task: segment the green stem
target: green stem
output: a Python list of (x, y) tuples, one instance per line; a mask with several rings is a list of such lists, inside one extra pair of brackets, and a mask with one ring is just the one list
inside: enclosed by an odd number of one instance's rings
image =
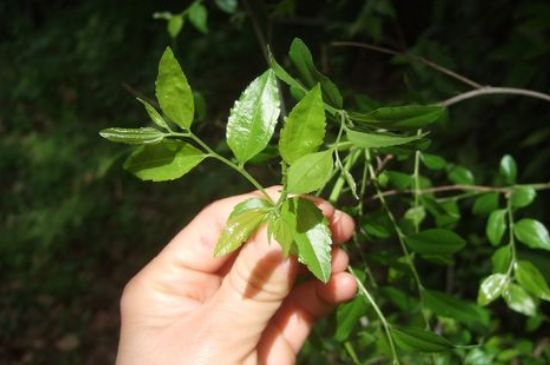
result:
[(514, 233), (514, 222), (513, 209), (511, 201), (511, 194), (507, 194), (507, 204), (509, 236), (509, 244), (511, 257), (510, 264), (506, 274), (509, 278), (511, 274), (515, 267), (517, 257), (516, 249)]
[(371, 162), (370, 157), (370, 151), (367, 149), (365, 150), (368, 167), (370, 174), (372, 184), (375, 189), (377, 195), (385, 211), (393, 226), (396, 233), (402, 250), (405, 256), (406, 261), (413, 275), (419, 294), (419, 295), (422, 300), (423, 292), (424, 288), (421, 282), (420, 277), (418, 273), (414, 264), (413, 258), (408, 249), (404, 241), (405, 235), (402, 231), (397, 222), (393, 214), (389, 208), (388, 204), (379, 187), (376, 178), (376, 174)]
[(244, 167), (236, 164), (212, 150), (208, 145), (190, 131), (186, 134), (178, 133), (178, 135), (184, 135), (190, 138), (195, 142), (207, 152), (208, 156), (218, 160), (238, 172), (254, 186), (258, 190), (264, 195), (269, 202), (275, 205), (275, 203), (271, 197), (260, 183), (244, 169)]
[(374, 299), (370, 293), (366, 288), (361, 281), (357, 276), (351, 266), (348, 266), (348, 270), (354, 277), (357, 283), (359, 291), (366, 300), (372, 306), (376, 313), (382, 324), (387, 338), (389, 343), (394, 365), (398, 365), (400, 364), (393, 338), (391, 331), (391, 327), (380, 308), (379, 308)]
[[(420, 177), (419, 173), (420, 165), (421, 152), (418, 150), (416, 150), (415, 155), (413, 175), (414, 185), (414, 208), (419, 207), (420, 203), (420, 198), (422, 193), (420, 189)], [(414, 223), (415, 227), (415, 231), (418, 232), (420, 227), (419, 228), (420, 222), (415, 220)], [(422, 135), (422, 130), (418, 128), (417, 135)]]

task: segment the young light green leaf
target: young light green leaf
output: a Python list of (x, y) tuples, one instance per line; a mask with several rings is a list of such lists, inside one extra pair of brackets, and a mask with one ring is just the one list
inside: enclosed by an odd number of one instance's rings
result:
[(425, 208), (424, 207), (420, 205), (421, 206), (413, 207), (411, 208), (406, 211), (404, 215), (404, 218), (408, 220), (416, 226), (419, 226), (425, 218), (426, 216)]
[(501, 241), (507, 228), (506, 218), (507, 212), (505, 209), (500, 209), (492, 212), (489, 217), (487, 222), (486, 229), (486, 234), (488, 239), (490, 243), (494, 245), (498, 245)]
[(547, 230), (545, 226), (540, 222), (536, 220), (527, 218), (521, 220), (515, 224), (514, 229), (514, 233), (517, 239), (524, 244), (531, 248), (538, 249), (550, 250), (550, 238)]
[(164, 181), (176, 179), (182, 176), (188, 172), (201, 162), (206, 156), (203, 152), (188, 144), (178, 141), (166, 140), (158, 144), (141, 146), (132, 153), (124, 163), (124, 168), (135, 175), (142, 180), (159, 181)]
[(233, 218), (241, 214), (246, 211), (254, 209), (263, 209), (267, 210), (273, 206), (272, 203), (265, 199), (261, 198), (250, 198), (240, 203), (235, 206), (230, 214), (229, 219)]
[(472, 208), (472, 213), (476, 215), (484, 216), (489, 214), (498, 208), (499, 192), (488, 192), (481, 195), (476, 199)]
[(151, 119), (155, 124), (163, 129), (168, 130), (169, 130), (169, 128), (166, 122), (159, 112), (150, 104), (145, 100), (140, 98), (137, 98), (138, 101), (143, 104), (148, 114)]
[(422, 161), (427, 168), (434, 170), (440, 170), (446, 167), (447, 165), (447, 161), (443, 158), (439, 156), (432, 154), (422, 153), (421, 156)]
[(275, 59), (272, 53), (270, 51), (269, 53), (270, 65), (274, 72), (277, 78), (278, 78), (292, 88), (300, 90), (305, 92), (306, 88), (297, 80), (290, 75)]
[(311, 88), (318, 82), (320, 83), (323, 94), (324, 97), (329, 104), (337, 108), (342, 108), (342, 97), (336, 85), (325, 75), (318, 71), (313, 61), (313, 58), (309, 49), (301, 39), (296, 38), (292, 41), (289, 53), (290, 59), (298, 71), (306, 86)]
[(426, 134), (410, 136), (403, 136), (392, 134), (373, 133), (361, 132), (348, 129), (347, 128), (346, 133), (349, 140), (352, 144), (358, 147), (365, 148), (381, 148), (394, 146), (406, 144), (417, 140), (425, 136)]
[(500, 173), (508, 184), (512, 184), (515, 183), (517, 175), (517, 166), (515, 161), (512, 156), (506, 155), (501, 159), (499, 169)]
[(100, 136), (112, 142), (129, 144), (133, 145), (142, 144), (153, 144), (158, 143), (164, 139), (165, 134), (157, 129), (148, 127), (135, 129), (133, 128), (110, 128), (104, 129), (99, 132)]
[(434, 313), (440, 316), (452, 318), (469, 325), (476, 325), (480, 324), (486, 328), (489, 324), (489, 312), (485, 309), (480, 307), (473, 303), (458, 299), (448, 294), (441, 292), (429, 290), (425, 290), (423, 293), (424, 305)]
[(428, 229), (406, 237), (405, 240), (408, 246), (416, 253), (428, 255), (449, 255), (459, 251), (465, 246), (466, 242), (465, 240), (455, 233), (449, 230), (443, 229)]
[(326, 219), (320, 210), (310, 200), (298, 198), (291, 200), (294, 202), (297, 222), (296, 226), (295, 239), (297, 245), (299, 261), (305, 264), (312, 273), (320, 280), (325, 283), (330, 279), (331, 271), (331, 243), (332, 245), (331, 233)]
[(177, 38), (182, 29), (184, 24), (184, 20), (183, 15), (179, 14), (175, 14), (170, 17), (167, 21), (167, 31), (171, 37), (173, 39)]
[(508, 283), (508, 277), (504, 274), (496, 273), (498, 274), (493, 274), (487, 277), (482, 281), (479, 289), (478, 296), (477, 300), (478, 304), (485, 306), (500, 296), (505, 287)]
[(449, 170), (448, 175), (449, 180), (450, 180), (456, 184), (459, 184), (470, 185), (474, 184), (474, 177), (471, 171), (468, 169), (462, 166), (454, 166)]
[(536, 196), (536, 190), (531, 187), (517, 187), (512, 193), (510, 199), (511, 199), (511, 203), (514, 208), (522, 208), (527, 206), (531, 204), (535, 200)]
[(518, 285), (514, 284), (509, 284), (503, 291), (502, 295), (509, 308), (515, 311), (523, 314), (527, 316), (534, 316), (536, 313), (537, 305), (535, 301), (523, 288)]
[(163, 54), (159, 64), (158, 74), (156, 81), (156, 97), (164, 114), (172, 121), (182, 128), (187, 129), (191, 126), (194, 114), (194, 101), (192, 92), (186, 77), (174, 55), (173, 51), (168, 47)]
[(417, 328), (410, 327), (406, 328), (401, 327), (395, 328), (394, 326), (391, 331), (397, 345), (402, 349), (406, 351), (413, 352), (417, 351), (430, 353), (450, 351), (453, 347), (452, 343), (440, 336), (432, 332)]
[(521, 260), (517, 262), (515, 270), (515, 276), (519, 284), (525, 289), (532, 294), (541, 299), (545, 300), (550, 301), (550, 289), (544, 277), (537, 267), (532, 264), (530, 261)]
[(340, 342), (346, 341), (357, 324), (360, 318), (366, 314), (368, 306), (364, 298), (357, 296), (354, 300), (348, 303), (338, 306), (336, 313), (336, 331), (334, 335), (334, 339)]
[(288, 255), (294, 241), (294, 235), (296, 231), (296, 213), (294, 207), (294, 203), (290, 200), (286, 199), (282, 204), (280, 212), (270, 220), (268, 230), (273, 238), (281, 245), (284, 255)]
[(236, 214), (231, 214), (221, 234), (214, 251), (214, 256), (219, 257), (227, 254), (237, 249), (248, 240), (265, 219), (268, 213), (268, 209), (263, 208), (244, 209)]
[(227, 13), (232, 14), (236, 11), (237, 7), (237, 0), (215, 0), (216, 5), (223, 11)]
[(491, 257), (491, 261), (493, 270), (493, 273), (506, 273), (511, 263), (512, 256), (510, 246), (506, 245), (496, 250)]
[(314, 88), (310, 90), (298, 104), (293, 108), (285, 122), (281, 134), (279, 142), (279, 149), (281, 156), (286, 163), (291, 164), (299, 158), (303, 156), (316, 151), (322, 143), (324, 138), (326, 121), (320, 86), (317, 84)]
[(203, 33), (208, 33), (207, 22), (207, 10), (205, 6), (199, 1), (195, 1), (190, 6), (187, 11), (187, 16), (189, 20), (196, 29)]
[(322, 187), (331, 176), (333, 167), (332, 151), (327, 150), (306, 155), (300, 158), (293, 163), (288, 170), (288, 189), (289, 193), (300, 194), (305, 194), (316, 190)]
[(272, 70), (270, 69), (250, 83), (235, 103), (230, 113), (226, 134), (228, 144), (239, 162), (244, 163), (249, 160), (264, 149), (267, 145), (273, 134), (276, 125), (280, 110), (280, 101), (278, 88), (276, 79)]
[(358, 113), (354, 112), (350, 113), (350, 118), (355, 121), (387, 129), (417, 129), (438, 121), (445, 112), (445, 107), (438, 105), (405, 105), (407, 106), (387, 107), (382, 107), (368, 113)]

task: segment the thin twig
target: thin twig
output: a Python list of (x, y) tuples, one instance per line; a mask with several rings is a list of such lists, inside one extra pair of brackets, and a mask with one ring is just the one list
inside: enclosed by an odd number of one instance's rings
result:
[(507, 87), (495, 87), (487, 86), (482, 88), (463, 93), (450, 98), (442, 102), (441, 101), (441, 105), (448, 107), (462, 101), (482, 95), (497, 94), (517, 95), (521, 95), (544, 100), (550, 103), (550, 95), (544, 93), (526, 89)]
[[(530, 187), (536, 190), (545, 190), (550, 189), (550, 182), (548, 183), (518, 185), (514, 187), (500, 187), (477, 185), (465, 185), (461, 184), (451, 185), (446, 185), (428, 188), (419, 190), (422, 194), (452, 191), (464, 191), (487, 192), (497, 192), (506, 194), (512, 192), (514, 188), (523, 187)], [(412, 189), (406, 190), (390, 190), (382, 192), (381, 196), (385, 197), (390, 196), (404, 194), (414, 194), (416, 190)], [(378, 194), (371, 197), (371, 200), (379, 199)]]
[(359, 42), (337, 41), (339, 42), (332, 42), (330, 46), (339, 47), (354, 47), (366, 49), (394, 56), (402, 56), (423, 64), (431, 68), (449, 76), (470, 86), (477, 89), (483, 88), (483, 85), (476, 82), (447, 68), (436, 63), (424, 57), (413, 55), (406, 53), (400, 52), (387, 48)]

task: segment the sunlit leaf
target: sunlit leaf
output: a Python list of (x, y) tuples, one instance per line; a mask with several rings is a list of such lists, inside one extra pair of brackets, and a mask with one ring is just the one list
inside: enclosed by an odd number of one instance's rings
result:
[(206, 156), (203, 152), (188, 144), (178, 141), (172, 141), (166, 140), (159, 144), (145, 145), (138, 147), (128, 158), (124, 164), (124, 168), (138, 177), (143, 180), (162, 181), (177, 179), (187, 173), (202, 161)]
[(496, 273), (498, 274), (493, 274), (487, 277), (482, 281), (479, 289), (478, 296), (477, 300), (479, 305), (486, 305), (488, 304), (500, 296), (508, 282), (508, 277), (504, 274)]
[(321, 281), (326, 283), (330, 279), (331, 271), (331, 243), (332, 245), (331, 233), (326, 219), (323, 215), (320, 209), (307, 199), (297, 198), (293, 199), (297, 222), (296, 227), (295, 239), (298, 249), (298, 257), (300, 262), (304, 263), (311, 272)]
[(170, 130), (165, 120), (155, 108), (145, 100), (140, 98), (137, 98), (138, 101), (142, 103), (152, 121), (158, 126), (166, 130)]
[(521, 187), (514, 189), (510, 197), (512, 206), (515, 208), (522, 208), (527, 206), (531, 204), (535, 200), (536, 196), (536, 190), (531, 187)]
[(516, 263), (515, 274), (516, 278), (520, 285), (529, 292), (539, 298), (545, 300), (550, 301), (550, 289), (544, 277), (537, 267), (532, 264), (530, 261), (521, 260)]
[(159, 64), (158, 74), (156, 81), (156, 97), (164, 114), (172, 121), (182, 128), (187, 129), (191, 126), (194, 114), (194, 101), (192, 92), (186, 77), (183, 72), (171, 49), (167, 48), (163, 54)]
[(266, 147), (273, 134), (276, 125), (280, 110), (280, 101), (276, 78), (272, 70), (270, 69), (250, 83), (235, 103), (230, 113), (226, 134), (228, 144), (238, 160), (242, 163), (247, 161), (260, 152)]
[(291, 164), (301, 157), (308, 154), (316, 151), (322, 143), (324, 138), (326, 121), (320, 86), (318, 84), (306, 94), (302, 100), (293, 108), (285, 122), (281, 134), (279, 142), (279, 149), (281, 156), (286, 163)]
[(548, 232), (546, 228), (542, 223), (538, 221), (533, 219), (525, 218), (516, 223), (514, 227), (514, 233), (516, 238), (521, 242), (531, 248), (538, 249), (550, 250), (550, 238)]
[(536, 312), (537, 305), (533, 298), (521, 287), (515, 284), (508, 284), (504, 290), (502, 295), (509, 308), (515, 311), (523, 314), (527, 316), (534, 316)]
[(316, 190), (322, 187), (331, 176), (333, 167), (332, 151), (329, 150), (305, 155), (293, 163), (288, 170), (288, 192), (296, 194), (305, 194)]
[(486, 227), (486, 234), (488, 239), (490, 243), (494, 245), (498, 245), (501, 241), (507, 228), (506, 218), (507, 214), (507, 210), (503, 209), (499, 209), (501, 210), (496, 210), (491, 213), (488, 219)]

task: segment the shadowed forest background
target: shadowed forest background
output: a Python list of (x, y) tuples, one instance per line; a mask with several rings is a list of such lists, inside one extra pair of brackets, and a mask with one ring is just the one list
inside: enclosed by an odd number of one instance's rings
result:
[[(201, 207), (218, 198), (252, 189), (232, 171), (209, 160), (183, 179), (159, 184), (141, 182), (120, 168), (128, 150), (101, 140), (97, 131), (108, 126), (139, 127), (148, 119), (134, 96), (152, 97), (157, 62), (167, 44), (173, 47), (194, 90), (199, 92), (197, 128), (213, 146), (223, 138), (229, 108), (246, 85), (267, 67), (258, 33), (283, 62), (291, 40), (298, 36), (308, 43), (321, 69), (343, 88), (346, 103), (437, 102), (467, 90), (467, 86), (420, 63), (370, 50), (330, 45), (337, 41), (356, 41), (424, 57), (485, 85), (521, 87), (548, 93), (550, 89), (550, 4), (546, 1), (479, 0), (351, 1), (241, 1), (234, 10), (219, 7), (232, 1), (204, 1), (208, 14), (206, 33), (186, 20), (178, 37), (171, 39), (164, 19), (153, 19), (154, 12), (182, 12), (191, 2), (179, 1), (9, 1), (0, 4), (0, 364), (106, 364), (114, 361), (119, 326), (118, 305), (123, 286)], [(506, 152), (514, 156), (520, 167), (519, 182), (546, 182), (550, 180), (549, 103), (515, 96), (488, 96), (455, 106), (450, 112), (450, 119), (434, 128), (431, 150), (472, 170), (477, 182), (484, 182)], [(340, 347), (331, 337), (330, 320), (315, 333), (302, 364), (346, 364), (338, 355)], [(542, 222), (549, 223), (548, 192), (540, 192), (538, 201), (527, 209)], [(252, 167), (252, 171), (264, 184), (277, 183), (277, 170)], [(530, 255), (549, 280), (550, 256), (546, 251)], [(504, 311), (503, 317), (510, 315), (506, 333), (523, 333), (524, 320)], [(549, 339), (550, 333), (547, 322), (532, 337)], [(472, 218), (465, 225), (483, 229), (484, 221)]]

